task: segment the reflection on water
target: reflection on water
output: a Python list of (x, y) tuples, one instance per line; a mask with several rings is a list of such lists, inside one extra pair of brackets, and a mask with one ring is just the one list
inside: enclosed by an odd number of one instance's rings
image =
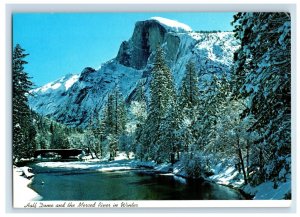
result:
[(36, 165), (31, 165), (36, 175), (30, 187), (43, 197), (43, 200), (223, 200), (244, 199), (239, 193), (226, 187), (211, 183), (194, 180), (188, 181), (185, 185), (172, 176), (155, 174), (151, 170), (147, 171), (139, 170), (126, 171), (104, 172), (80, 169), (53, 168), (39, 167)]

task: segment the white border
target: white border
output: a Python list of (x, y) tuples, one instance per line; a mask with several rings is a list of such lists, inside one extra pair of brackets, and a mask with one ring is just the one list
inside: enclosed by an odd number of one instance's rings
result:
[[(35, 201), (25, 202), (21, 204), (14, 204), (16, 208), (24, 208), (28, 209), (37, 208), (47, 208), (50, 206), (54, 208), (70, 208), (97, 209), (106, 209), (110, 208), (121, 209), (125, 209), (132, 208), (130, 209), (149, 208), (184, 208), (182, 207), (190, 208), (194, 208), (205, 207), (214, 208), (218, 207), (226, 208), (231, 207), (229, 208), (242, 207), (246, 208), (259, 207), (259, 208), (290, 207), (292, 200), (272, 200), (270, 203), (270, 200), (263, 200), (259, 201), (251, 200), (247, 201), (237, 200), (122, 200), (118, 200), (96, 201), (90, 200), (88, 201)], [(82, 203), (84, 203), (84, 208), (82, 204)], [(71, 206), (68, 204), (72, 204)]]
[[(11, 109), (10, 104), (10, 78), (8, 73), (10, 70), (10, 62), (11, 36), (9, 19), (11, 11), (24, 11), (33, 12), (38, 11), (48, 12), (52, 11), (69, 12), (78, 12), (83, 11), (87, 12), (104, 11), (131, 11), (129, 12), (139, 11), (208, 11), (288, 11), (292, 13), (294, 19), (292, 21), (292, 47), (296, 48), (296, 6), (297, 1), (286, 0), (279, 2), (282, 4), (267, 4), (274, 2), (268, 1), (259, 1), (255, 0), (244, 1), (240, 4), (233, 0), (225, 2), (231, 4), (223, 4), (225, 1), (218, 1), (212, 0), (208, 2), (210, 4), (196, 4), (200, 1), (193, 1), (187, 0), (183, 2), (173, 1), (163, 1), (155, 0), (143, 2), (148, 4), (138, 5), (139, 1), (126, 1), (127, 4), (122, 3), (125, 1), (105, 1), (106, 4), (91, 4), (99, 2), (95, 0), (89, 0), (82, 2), (78, 1), (64, 0), (41, 1), (35, 0), (25, 2), (30, 4), (24, 4), (24, 1), (8, 0), (1, 0), (0, 25), (5, 27), (4, 35), (1, 32), (1, 47), (7, 50), (1, 49), (1, 63), (6, 62), (6, 65), (1, 64), (0, 83), (0, 93), (1, 99), (5, 99), (6, 105), (4, 108), (6, 112), (2, 112), (0, 117), (2, 122), (6, 122), (5, 127), (7, 128), (2, 129), (0, 138), (5, 139), (1, 144), (5, 144), (5, 152), (2, 152), (2, 158), (6, 161), (1, 165), (5, 165), (4, 172), (6, 179), (6, 185), (2, 192), (5, 192), (5, 198), (0, 201), (5, 201), (5, 213), (20, 212), (12, 208), (11, 191), (12, 184), (11, 175), (11, 149), (9, 145), (11, 142), (11, 128), (10, 124), (11, 117), (10, 113)], [(299, 157), (299, 148), (296, 150), (296, 99), (295, 101), (296, 91), (296, 50), (299, 50), (299, 44), (298, 48), (292, 50), (292, 94), (293, 98), (292, 103), (292, 160), (292, 176), (293, 180), (292, 185), (293, 201), (203, 201), (204, 207), (265, 207), (280, 206), (279, 202), (284, 207), (292, 203), (290, 208), (260, 208), (259, 210), (249, 208), (225, 210), (221, 208), (215, 209), (205, 208), (207, 209), (195, 209), (199, 212), (213, 212), (220, 213), (239, 212), (237, 213), (246, 212), (253, 213), (257, 212), (264, 213), (297, 213), (296, 204), (299, 192), (296, 188), (296, 151), (298, 152)], [(162, 207), (163, 204), (169, 201), (136, 201), (140, 204), (149, 207)], [(185, 201), (185, 207), (194, 207), (196, 202), (197, 207), (200, 207), (197, 201)], [(180, 205), (176, 201), (170, 201), (168, 207), (182, 207), (183, 200)], [(23, 210), (22, 213), (34, 212), (38, 210)], [(285, 3), (293, 3), (296, 5), (285, 5)], [(235, 202), (230, 206), (228, 203)], [(67, 4), (71, 2), (76, 4)], [(151, 212), (156, 210), (151, 209)], [(167, 4), (169, 2), (174, 4)], [(43, 211), (38, 211), (44, 213)]]

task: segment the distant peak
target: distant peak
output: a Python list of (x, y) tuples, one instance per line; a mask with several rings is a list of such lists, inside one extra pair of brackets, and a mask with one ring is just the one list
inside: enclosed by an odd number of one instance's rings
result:
[(63, 79), (67, 79), (75, 75), (73, 73), (69, 73), (67, 74), (63, 77)]
[(192, 31), (192, 28), (189, 26), (185, 24), (178, 22), (178, 21), (165, 18), (161, 17), (152, 17), (148, 20), (154, 20), (158, 22), (163, 26), (169, 30), (171, 31), (180, 32), (188, 32)]

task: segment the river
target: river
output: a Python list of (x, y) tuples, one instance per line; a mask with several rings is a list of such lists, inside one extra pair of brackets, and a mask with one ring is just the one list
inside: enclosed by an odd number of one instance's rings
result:
[(34, 163), (29, 165), (33, 170), (35, 176), (32, 183), (29, 187), (34, 190), (46, 200), (238, 200), (245, 199), (240, 193), (230, 188), (209, 182), (196, 180), (189, 180), (182, 183), (182, 179), (170, 174), (157, 174), (154, 170), (145, 169), (114, 171), (99, 171), (91, 169), (56, 167), (51, 167), (39, 166), (39, 164)]

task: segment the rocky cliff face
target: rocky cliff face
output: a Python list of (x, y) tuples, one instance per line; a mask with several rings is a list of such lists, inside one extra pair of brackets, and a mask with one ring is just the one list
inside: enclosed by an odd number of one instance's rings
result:
[(123, 65), (137, 69), (143, 69), (147, 65), (149, 57), (155, 50), (158, 46), (165, 42), (168, 37), (168, 42), (171, 42), (169, 37), (167, 36), (169, 35), (167, 31), (160, 23), (155, 20), (149, 20), (147, 21), (141, 21), (136, 23), (134, 33), (129, 41), (124, 41), (121, 45), (119, 52), (116, 59), (118, 61)]
[(189, 27), (184, 24), (162, 18), (152, 18), (148, 20), (137, 22), (132, 36), (128, 41), (124, 41), (120, 46), (119, 52), (115, 58), (103, 64), (100, 69), (96, 70), (89, 67), (85, 68), (79, 75), (68, 75), (58, 80), (45, 85), (32, 91), (35, 95), (29, 98), (29, 102), (32, 109), (41, 114), (45, 115), (70, 126), (79, 126), (83, 127), (87, 126), (90, 118), (100, 114), (102, 109), (105, 104), (108, 93), (118, 86), (128, 102), (134, 99), (134, 94), (137, 83), (142, 80), (148, 90), (148, 88), (151, 77), (151, 70), (156, 48), (161, 45), (165, 53), (166, 61), (172, 71), (177, 87), (180, 85), (185, 69), (185, 64), (192, 59), (195, 63), (201, 79), (210, 79), (212, 74), (222, 71), (228, 72), (232, 63), (233, 53), (238, 45), (231, 32), (199, 33), (193, 32)]

